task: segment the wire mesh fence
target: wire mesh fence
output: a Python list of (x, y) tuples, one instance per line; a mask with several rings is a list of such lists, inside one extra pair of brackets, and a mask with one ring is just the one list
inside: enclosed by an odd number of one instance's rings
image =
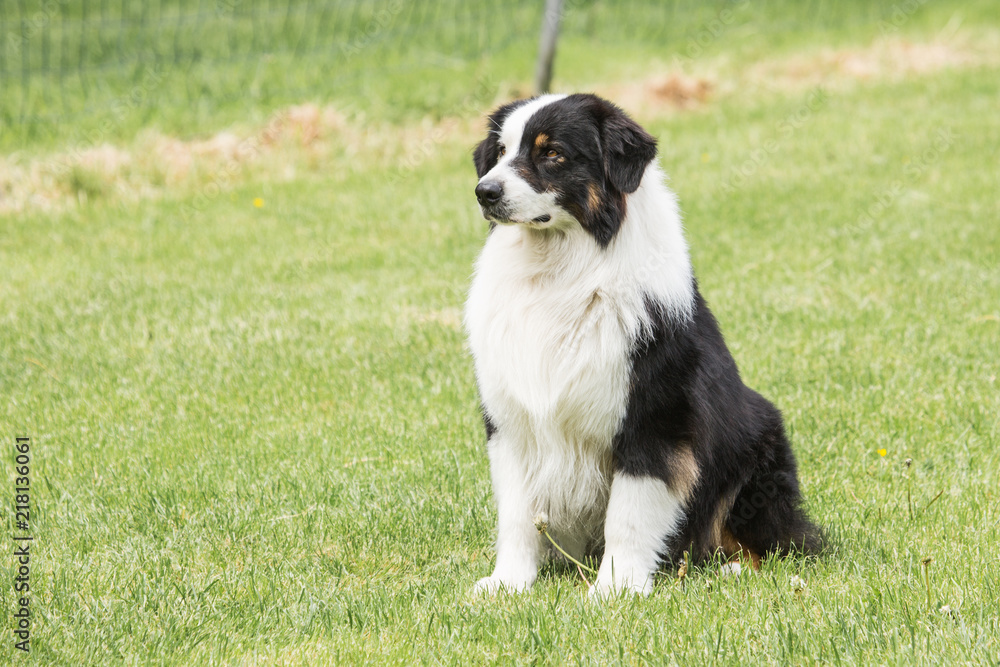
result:
[[(171, 102), (197, 102), (206, 98), (252, 96), (292, 96), (303, 92), (295, 87), (333, 91), (389, 70), (415, 69), (482, 56), (534, 30), (538, 13), (532, 2), (517, 2), (499, 23), (490, 4), (455, 1), (422, 3), (399, 0), (273, 0), (262, 2), (243, 0), (91, 0), (27, 2), (23, 0), (0, 0), (0, 91), (0, 120), (10, 124), (65, 118), (100, 110), (152, 72), (162, 75), (186, 74), (189, 85), (170, 88)], [(288, 68), (285, 76), (273, 76), (273, 71)], [(157, 104), (156, 95), (143, 103)]]
[[(394, 100), (401, 109), (433, 109), (448, 87), (449, 77), (498, 52), (529, 54), (522, 80), (529, 80), (545, 5), (544, 0), (506, 0), (503, 4), (477, 0), (258, 0), (0, 0), (0, 131), (23, 138), (54, 133), (55, 124), (88, 122), (87, 118), (110, 118), (119, 125), (126, 118), (137, 124), (167, 106), (181, 108), (185, 119), (211, 115), (222, 105), (253, 104), (260, 108), (307, 98), (316, 100), (381, 98)], [(675, 0), (564, 0), (563, 35), (632, 44), (645, 43), (653, 53), (674, 48), (711, 25), (724, 11), (749, 7), (751, 0), (720, 0), (704, 3)], [(823, 19), (825, 0), (754, 0), (752, 12), (775, 4), (769, 14)]]

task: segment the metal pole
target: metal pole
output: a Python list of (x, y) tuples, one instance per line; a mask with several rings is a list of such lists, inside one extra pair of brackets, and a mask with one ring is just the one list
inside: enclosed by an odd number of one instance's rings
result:
[(563, 0), (546, 0), (546, 6), (542, 24), (538, 58), (536, 66), (535, 87), (537, 94), (549, 93), (552, 76), (553, 65), (556, 49), (560, 22), (562, 15)]

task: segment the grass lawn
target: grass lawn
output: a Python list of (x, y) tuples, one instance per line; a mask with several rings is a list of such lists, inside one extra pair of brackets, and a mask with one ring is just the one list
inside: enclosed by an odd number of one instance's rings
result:
[[(956, 2), (923, 5), (887, 36), (870, 16), (825, 30), (762, 32), (746, 8), (704, 54), (686, 61), (690, 75), (710, 79), (713, 93), (685, 108), (635, 102), (635, 115), (660, 140), (662, 164), (680, 198), (697, 275), (748, 384), (772, 399), (785, 413), (810, 511), (833, 543), (822, 558), (766, 561), (760, 573), (721, 579), (715, 567), (694, 568), (683, 583), (665, 570), (652, 597), (591, 604), (576, 569), (550, 564), (528, 596), (473, 599), (470, 585), (492, 569), (495, 517), (472, 369), (459, 322), (465, 289), (486, 229), (475, 204), (470, 152), (495, 93), (527, 87), (531, 58), (517, 52), (493, 57), (487, 93), (468, 92), (480, 71), (442, 78), (451, 119), (350, 115), (332, 120), (312, 145), (295, 133), (260, 149), (260, 158), (230, 171), (222, 159), (175, 173), (142, 156), (155, 141), (127, 123), (106, 139), (132, 161), (112, 174), (79, 164), (54, 185), (41, 176), (63, 150), (61, 130), (6, 154), (1, 166), (35, 178), (47, 197), (0, 212), (0, 423), (8, 508), (14, 507), (14, 436), (32, 438), (31, 657), (13, 649), (13, 586), (0, 586), (5, 619), (0, 662), (43, 664), (703, 664), (1000, 664), (1000, 17)], [(561, 50), (559, 86), (580, 90), (643, 91), (643, 67), (669, 71), (671, 58), (645, 43), (624, 47), (570, 35)], [(231, 126), (233, 109), (196, 120), (204, 138)], [(11, 555), (0, 558), (0, 576), (12, 583), (17, 565)], [(183, 113), (172, 108), (158, 127), (166, 135)], [(267, 137), (247, 122), (233, 126), (240, 137)], [(696, 15), (686, 33), (694, 36), (707, 17)], [(859, 73), (853, 56), (880, 66)]]

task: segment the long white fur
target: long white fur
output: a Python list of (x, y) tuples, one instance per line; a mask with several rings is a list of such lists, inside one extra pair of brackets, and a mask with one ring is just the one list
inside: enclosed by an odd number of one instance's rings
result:
[(597, 577), (590, 592), (595, 598), (624, 590), (646, 595), (652, 591), (654, 574), (659, 564), (659, 553), (664, 549), (664, 540), (676, 532), (683, 513), (682, 499), (668, 487), (666, 483), (656, 477), (636, 477), (618, 474), (613, 480), (605, 524), (605, 551)]
[[(553, 221), (544, 228), (523, 224), (499, 225), (492, 231), (478, 260), (465, 311), (465, 321), (484, 410), (499, 430), (488, 445), (498, 512), (497, 562), (493, 574), (477, 583), (477, 590), (493, 591), (502, 586), (519, 591), (531, 586), (544, 549), (531, 520), (537, 513), (546, 512), (553, 534), (575, 556), (603, 536), (610, 548), (618, 533), (608, 533), (604, 525), (610, 497), (612, 509), (637, 500), (643, 494), (624, 482), (612, 483), (611, 446), (626, 411), (629, 392), (631, 351), (649, 328), (646, 298), (654, 302), (670, 316), (680, 320), (691, 317), (694, 297), (692, 271), (674, 194), (665, 186), (663, 173), (655, 161), (648, 166), (638, 189), (627, 197), (627, 215), (613, 241), (604, 249), (551, 197), (521, 190), (513, 203), (512, 218), (525, 220), (549, 213)], [(505, 192), (518, 177), (509, 168), (529, 115), (560, 97), (547, 96), (516, 109), (499, 132), (508, 152), (484, 180), (505, 169)], [(604, 577), (605, 589), (628, 588), (649, 592), (635, 565), (627, 565), (636, 572), (619, 581)], [(655, 488), (643, 502), (648, 516), (671, 507)], [(664, 532), (666, 525), (651, 521), (649, 531)], [(625, 513), (608, 513), (608, 522), (619, 521)], [(615, 498), (619, 489), (628, 491), (628, 500)], [(656, 553), (643, 562), (655, 569)], [(618, 555), (630, 563), (639, 562), (634, 556)]]
[(525, 477), (518, 456), (519, 448), (503, 441), (503, 437), (499, 435), (489, 449), (491, 472), (495, 498), (498, 508), (497, 562), (493, 574), (476, 582), (476, 590), (493, 593), (497, 591), (501, 586), (512, 592), (522, 591), (531, 586), (535, 580), (539, 564), (544, 552), (542, 537), (533, 524), (532, 499), (525, 485)]

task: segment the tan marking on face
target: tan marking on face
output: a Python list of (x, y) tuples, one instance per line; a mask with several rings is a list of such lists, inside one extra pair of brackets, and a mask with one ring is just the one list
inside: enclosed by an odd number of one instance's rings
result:
[(600, 193), (596, 184), (590, 183), (588, 186), (588, 204), (591, 210), (597, 210), (602, 203)]
[(539, 133), (536, 138), (534, 143), (536, 147), (540, 147), (549, 140), (549, 136), (543, 133)]

